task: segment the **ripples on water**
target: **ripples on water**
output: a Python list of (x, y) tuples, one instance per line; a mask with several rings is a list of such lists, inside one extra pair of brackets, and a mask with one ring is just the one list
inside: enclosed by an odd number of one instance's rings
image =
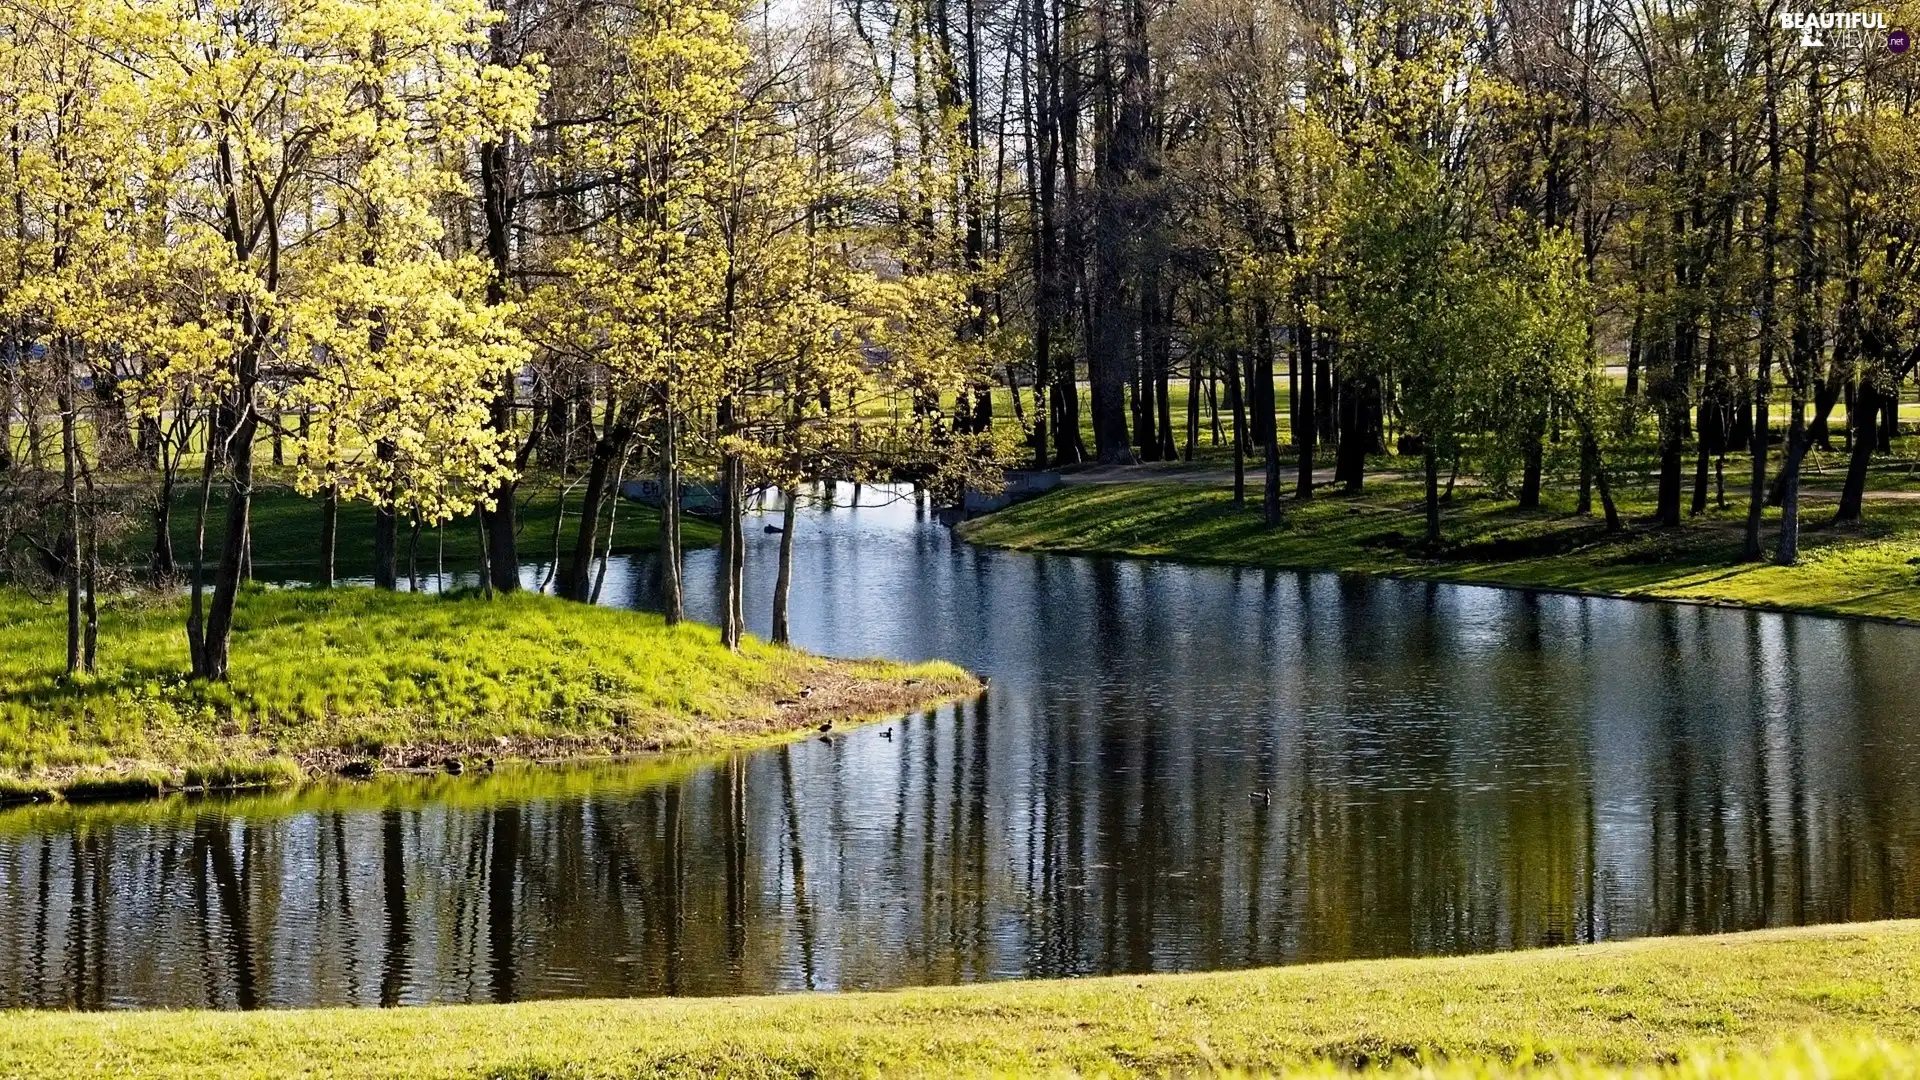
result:
[[(863, 988), (1053, 975), (1203, 969), (1353, 957), (1465, 952), (1655, 934), (1920, 915), (1920, 669), (1917, 630), (1839, 621), (1379, 580), (1028, 555), (971, 549), (899, 501), (802, 517), (793, 602), (797, 643), (832, 654), (954, 659), (993, 679), (982, 699), (825, 739), (719, 760), (352, 785), (225, 801), (17, 810), (0, 816), (0, 1005), (253, 1007)], [(749, 597), (755, 627), (764, 630), (776, 542), (752, 523)], [(615, 560), (605, 601), (646, 607), (651, 573), (644, 560)], [(713, 553), (689, 556), (692, 615), (712, 618)]]

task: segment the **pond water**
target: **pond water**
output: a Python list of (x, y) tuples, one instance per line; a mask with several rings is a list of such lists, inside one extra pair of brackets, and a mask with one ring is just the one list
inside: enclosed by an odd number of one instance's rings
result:
[[(1023, 977), (1208, 969), (1343, 958), (1469, 952), (1637, 936), (1920, 915), (1920, 631), (1841, 621), (1382, 580), (1031, 555), (970, 548), (899, 498), (804, 514), (797, 540), (794, 622), (799, 645), (833, 654), (955, 659), (992, 679), (982, 698), (827, 738), (724, 759), (337, 785), (253, 798), (18, 810), (0, 815), (0, 1006), (301, 1006), (871, 988)], [(776, 541), (753, 519), (748, 592), (753, 629), (765, 631)], [(602, 600), (647, 606), (652, 572), (644, 560), (614, 560)], [(713, 552), (689, 557), (692, 615), (712, 618)]]

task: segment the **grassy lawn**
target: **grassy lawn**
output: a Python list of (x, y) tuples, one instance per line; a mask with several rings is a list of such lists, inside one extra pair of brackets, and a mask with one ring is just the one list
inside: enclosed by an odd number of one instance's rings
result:
[[(297, 573), (317, 565), (323, 517), (322, 500), (302, 496), (286, 485), (269, 482), (257, 489), (252, 509), (255, 573), (267, 578), (284, 571)], [(552, 555), (555, 524), (559, 523), (562, 559), (570, 556), (579, 524), (580, 492), (565, 493), (550, 477), (524, 481), (516, 504), (519, 552), (523, 562), (546, 562)], [(417, 556), (419, 572), (430, 575), (443, 557), (448, 566), (471, 572), (479, 563), (479, 525), (473, 514), (437, 526), (422, 527)], [(373, 566), (374, 510), (364, 502), (341, 504), (336, 535), (336, 573), (342, 577), (370, 576)], [(655, 511), (623, 500), (618, 509), (614, 550), (616, 554), (655, 550), (658, 543), (659, 516)], [(172, 523), (176, 557), (183, 567), (191, 565), (199, 490), (192, 486), (176, 495)], [(717, 545), (718, 525), (683, 514), (682, 543), (689, 548)], [(216, 490), (209, 516), (207, 542), (210, 560), (217, 554), (223, 530), (224, 490)], [(142, 562), (151, 543), (151, 526), (143, 523), (121, 545), (129, 562)], [(402, 520), (399, 527), (399, 572), (405, 577), (412, 543), (411, 524)]]
[(368, 589), (248, 590), (239, 598), (230, 684), (189, 682), (182, 597), (147, 593), (114, 598), (102, 606), (99, 674), (71, 683), (63, 677), (64, 610), (15, 590), (0, 590), (0, 782), (15, 795), (65, 788), (70, 795), (151, 793), (167, 787), (280, 782), (365, 759), (389, 766), (437, 766), (446, 758), (553, 758), (674, 749), (719, 749), (809, 729), (826, 718), (856, 718), (897, 712), (971, 690), (975, 680), (952, 665), (831, 660), (750, 640), (738, 655), (719, 646), (717, 629), (687, 622), (669, 629), (658, 616), (579, 605), (529, 594), (498, 598), (387, 594)]
[[(1070, 487), (964, 525), (961, 534), (979, 544), (1020, 549), (1148, 557), (1281, 568), (1342, 570), (1417, 578), (1904, 619), (1920, 619), (1920, 573), (1911, 561), (1920, 554), (1920, 502), (1870, 502), (1864, 526), (1830, 527), (1831, 497), (1812, 491), (1803, 503), (1802, 559), (1792, 567), (1738, 561), (1745, 510), (1738, 504), (1710, 511), (1674, 530), (1634, 525), (1610, 536), (1595, 518), (1576, 516), (1565, 493), (1555, 493), (1541, 511), (1522, 512), (1490, 493), (1461, 488), (1444, 510), (1447, 551), (1435, 558), (1417, 551), (1423, 532), (1421, 489), (1413, 483), (1369, 483), (1364, 495), (1352, 498), (1324, 492), (1307, 504), (1286, 503), (1286, 524), (1270, 531), (1260, 521), (1258, 478), (1250, 478), (1248, 506), (1235, 508), (1229, 492), (1207, 483), (1149, 482)], [(1778, 513), (1768, 512), (1768, 550)]]
[(1149, 1074), (1223, 1070), (1331, 1074), (1345, 1069), (1430, 1063), (1435, 1077), (1502, 1075), (1531, 1064), (1550, 1076), (1612, 1075), (1617, 1068), (1670, 1077), (1827, 1076), (1913, 1075), (1920, 1066), (1920, 923), (1905, 922), (1671, 939), (1459, 958), (1371, 961), (1209, 974), (1008, 983), (885, 993), (690, 1000), (582, 1001), (483, 1006), (261, 1013), (147, 1012), (114, 1014), (16, 1013), (0, 1021), (0, 1074), (18, 1077), (328, 1076), (532, 1077)]

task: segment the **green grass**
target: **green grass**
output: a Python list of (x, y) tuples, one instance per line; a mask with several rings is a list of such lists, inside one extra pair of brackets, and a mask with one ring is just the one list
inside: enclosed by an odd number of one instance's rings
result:
[(858, 717), (897, 711), (969, 690), (974, 680), (951, 665), (831, 660), (750, 640), (737, 655), (720, 646), (715, 628), (687, 623), (668, 628), (658, 616), (579, 605), (530, 594), (496, 598), (391, 594), (366, 589), (246, 590), (239, 599), (230, 683), (210, 684), (185, 679), (184, 599), (143, 593), (109, 599), (101, 614), (99, 672), (74, 682), (63, 677), (64, 610), (15, 590), (0, 590), (0, 797), (63, 788), (76, 796), (145, 794), (180, 785), (237, 786), (278, 783), (364, 757), (390, 765), (436, 765), (446, 757), (560, 757), (677, 749), (718, 749), (802, 730), (828, 716)]
[(1623, 1067), (1667, 1077), (1777, 1076), (1790, 1065), (1810, 1076), (1911, 1076), (1920, 1064), (1920, 923), (1906, 922), (1637, 942), (1459, 958), (1366, 961), (1224, 973), (1008, 983), (883, 993), (688, 1000), (585, 1001), (382, 1010), (323, 1010), (272, 1013), (146, 1012), (124, 1014), (16, 1013), (0, 1021), (0, 1075), (23, 1077), (324, 1076), (492, 1077), (791, 1076), (1007, 1074), (1170, 1074), (1219, 1070), (1264, 1073), (1300, 1068), (1314, 1076), (1357, 1067), (1433, 1065), (1436, 1076), (1489, 1077), (1532, 1066), (1551, 1076), (1595, 1076)]
[[(298, 572), (317, 566), (324, 507), (320, 499), (302, 496), (289, 487), (269, 482), (257, 489), (252, 509), (255, 570), (262, 577), (289, 570)], [(516, 504), (518, 549), (522, 563), (544, 563), (552, 557), (555, 520), (559, 519), (562, 560), (570, 557), (579, 523), (580, 494), (577, 490), (565, 495), (549, 476), (524, 481)], [(479, 563), (479, 527), (475, 515), (467, 515), (438, 526), (424, 526), (420, 533), (417, 560), (420, 573), (432, 574), (442, 558), (450, 569), (472, 571)], [(336, 573), (342, 577), (370, 576), (373, 566), (374, 509), (368, 504), (350, 502), (341, 504), (336, 535)], [(658, 543), (659, 515), (654, 511), (623, 499), (618, 509), (614, 553), (653, 551)], [(189, 484), (174, 499), (172, 527), (176, 558), (184, 569), (192, 563), (199, 492)], [(718, 544), (718, 525), (683, 515), (682, 540), (688, 549)], [(144, 523), (121, 543), (128, 562), (142, 562), (152, 543), (151, 526)], [(224, 491), (216, 491), (209, 517), (207, 543), (210, 561), (218, 549), (223, 530)], [(411, 523), (400, 522), (399, 573), (405, 577), (412, 545)]]
[[(1248, 506), (1234, 507), (1230, 492), (1199, 483), (1151, 482), (1070, 487), (966, 524), (961, 533), (974, 543), (1019, 549), (1145, 557), (1294, 569), (1322, 569), (1610, 595), (1742, 605), (1842, 615), (1920, 620), (1920, 574), (1911, 560), (1920, 555), (1920, 503), (1870, 502), (1864, 526), (1830, 527), (1831, 503), (1815, 492), (1803, 505), (1802, 558), (1796, 567), (1738, 561), (1745, 513), (1739, 505), (1710, 511), (1675, 530), (1636, 525), (1609, 536), (1594, 518), (1574, 515), (1564, 494), (1556, 494), (1541, 511), (1522, 512), (1492, 493), (1461, 488), (1444, 511), (1446, 551), (1434, 558), (1419, 551), (1424, 526), (1421, 488), (1411, 483), (1370, 483), (1364, 496), (1351, 498), (1324, 492), (1307, 504), (1286, 503), (1286, 524), (1270, 531), (1260, 521), (1258, 477), (1250, 479)], [(1770, 511), (1767, 523), (1768, 550), (1778, 513)]]

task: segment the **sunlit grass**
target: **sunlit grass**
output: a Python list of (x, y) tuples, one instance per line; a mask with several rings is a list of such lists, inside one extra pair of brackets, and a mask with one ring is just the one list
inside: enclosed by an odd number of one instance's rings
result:
[(133, 794), (190, 782), (217, 786), (284, 782), (331, 753), (377, 757), (422, 744), (485, 749), (507, 741), (499, 753), (598, 752), (722, 747), (794, 727), (779, 704), (805, 686), (833, 681), (851, 707), (903, 704), (950, 694), (971, 682), (952, 666), (834, 661), (749, 640), (737, 655), (720, 646), (716, 629), (689, 622), (670, 628), (654, 615), (577, 605), (529, 594), (504, 597), (397, 595), (368, 590), (248, 590), (238, 604), (230, 683), (189, 681), (182, 597), (143, 594), (107, 599), (101, 615), (99, 673), (71, 682), (64, 676), (64, 610), (13, 590), (0, 591), (0, 771), (19, 794), (51, 783), (97, 794)]
[(0, 1019), (0, 1075), (23, 1077), (521, 1077), (1061, 1075), (1339, 1075), (1356, 1068), (1448, 1078), (1512, 1076), (1708, 1078), (1913, 1076), (1920, 1057), (1920, 922), (1637, 942), (1459, 958), (1369, 961), (1204, 974), (999, 983), (958, 988), (753, 998), (545, 1002), (498, 1006), (272, 1012), (15, 1013)]
[[(976, 543), (1021, 549), (1155, 557), (1188, 561), (1388, 574), (1406, 577), (1804, 610), (1824, 613), (1920, 619), (1920, 505), (1908, 502), (1873, 502), (1862, 526), (1829, 527), (1832, 503), (1818, 494), (1806, 501), (1801, 563), (1793, 567), (1739, 560), (1745, 511), (1737, 505), (1710, 511), (1675, 530), (1636, 525), (1619, 535), (1605, 534), (1594, 517), (1573, 515), (1570, 497), (1556, 492), (1541, 511), (1517, 512), (1511, 500), (1463, 487), (1444, 510), (1446, 553), (1429, 558), (1419, 548), (1423, 527), (1421, 489), (1410, 482), (1372, 483), (1358, 499), (1325, 493), (1305, 504), (1287, 503), (1285, 525), (1271, 530), (1262, 525), (1256, 486), (1244, 507), (1234, 507), (1229, 492), (1205, 485), (1168, 482), (1071, 487), (966, 524), (962, 534)], [(1770, 510), (1765, 521), (1769, 551), (1779, 514)], [(1634, 502), (1630, 514), (1648, 509)]]

